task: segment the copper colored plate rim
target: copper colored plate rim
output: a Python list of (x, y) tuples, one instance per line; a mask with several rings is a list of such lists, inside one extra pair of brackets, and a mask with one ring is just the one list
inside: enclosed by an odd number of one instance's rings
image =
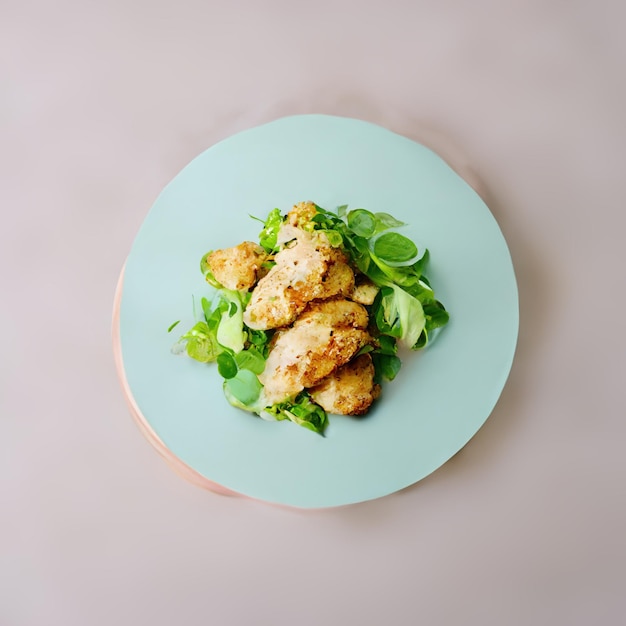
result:
[(125, 373), (122, 354), (120, 334), (120, 309), (124, 276), (124, 268), (122, 268), (115, 291), (112, 321), (112, 341), (116, 370), (123, 394), (131, 415), (141, 432), (148, 441), (175, 472), (193, 484), (197, 486), (221, 495), (238, 496), (242, 495), (208, 479), (185, 463), (172, 452), (161, 439), (151, 426), (139, 408), (130, 389)]

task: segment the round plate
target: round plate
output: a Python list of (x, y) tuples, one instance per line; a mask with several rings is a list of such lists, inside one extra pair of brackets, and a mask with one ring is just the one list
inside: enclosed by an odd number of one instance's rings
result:
[[(162, 192), (143, 223), (126, 262), (119, 321), (122, 361), (130, 394), (150, 427), (172, 454), (200, 475), (235, 492), (271, 502), (300, 507), (330, 507), (382, 497), (417, 482), (443, 464), (467, 443), (493, 411), (510, 370), (518, 333), (518, 293), (509, 251), (498, 225), (483, 201), (444, 161), (426, 147), (368, 122), (327, 116), (307, 115), (284, 118), (236, 135), (208, 149), (186, 166)], [(200, 258), (208, 250), (236, 245), (244, 240), (257, 240), (261, 224), (249, 216), (264, 218), (274, 206), (286, 212), (294, 203), (309, 199), (330, 210), (341, 204), (389, 213), (408, 224), (401, 231), (432, 254), (427, 273), (438, 297), (450, 312), (450, 323), (423, 352), (402, 352), (403, 366), (396, 380), (385, 385), (380, 398), (365, 418), (332, 416), (324, 437), (289, 422), (268, 422), (230, 406), (222, 395), (222, 379), (214, 368), (171, 353), (172, 344), (196, 321), (200, 298), (212, 294), (199, 269)], [(167, 328), (177, 319), (182, 321), (171, 334)]]

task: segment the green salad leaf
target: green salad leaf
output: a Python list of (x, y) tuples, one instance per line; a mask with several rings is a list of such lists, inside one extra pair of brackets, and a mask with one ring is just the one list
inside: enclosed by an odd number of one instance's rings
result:
[(398, 347), (396, 338), (390, 335), (385, 335), (381, 334), (377, 339), (377, 346), (372, 348), (371, 352), (371, 356), (375, 370), (375, 381), (380, 384), (384, 381), (391, 381), (396, 377), (400, 370), (402, 365), (401, 360), (397, 355)]
[(251, 370), (246, 369), (242, 369), (237, 372), (235, 376), (225, 380), (223, 386), (225, 395), (230, 404), (236, 407), (258, 414), (264, 408), (259, 401), (261, 397), (261, 392), (263, 387), (258, 378)]
[(247, 369), (257, 375), (262, 373), (264, 371), (266, 358), (254, 347), (252, 346), (247, 349), (240, 352), (234, 357), (238, 369)]
[(347, 213), (347, 225), (354, 234), (361, 237), (369, 238), (375, 235), (377, 223), (375, 215), (370, 212), (363, 209), (357, 209)]
[(206, 363), (215, 361), (223, 348), (218, 344), (214, 334), (211, 331), (207, 323), (202, 321), (197, 323), (186, 333), (180, 339), (179, 344), (185, 349), (188, 356), (200, 362)]
[(223, 289), (219, 292), (222, 299), (222, 307), (220, 320), (216, 330), (216, 337), (219, 344), (231, 350), (236, 353), (243, 350), (246, 336), (243, 326), (243, 315), (244, 305), (238, 292)]
[(380, 261), (389, 265), (404, 263), (414, 259), (418, 253), (416, 245), (409, 239), (400, 233), (394, 232), (386, 232), (373, 240), (372, 251)]
[(281, 209), (275, 208), (269, 213), (268, 217), (264, 223), (264, 227), (259, 236), (259, 244), (269, 253), (276, 251), (278, 232), (284, 220), (280, 210)]
[(324, 430), (328, 423), (328, 418), (324, 409), (314, 402), (312, 400), (307, 392), (303, 391), (292, 401), (280, 403), (267, 408), (263, 412), (261, 416), (266, 419), (283, 420), (287, 419), (295, 423), (308, 429), (321, 434)]
[(257, 330), (246, 327), (247, 341), (250, 345), (254, 346), (263, 358), (266, 360), (269, 352), (269, 343), (273, 335), (272, 331)]
[(233, 353), (243, 350), (246, 334), (243, 328), (243, 316), (244, 304), (239, 293), (222, 288), (218, 292), (214, 300), (210, 301), (204, 297), (200, 300), (204, 319), (198, 322), (180, 338), (178, 343), (174, 348), (174, 352), (185, 351), (191, 358), (204, 363), (217, 361), (218, 356), (227, 350)]
[(382, 334), (387, 334), (398, 338), (402, 344), (411, 348), (415, 346), (425, 326), (425, 318), (421, 302), (400, 287), (395, 284), (385, 285), (380, 290), (378, 300), (375, 304), (374, 311), (375, 318), (378, 328)]
[(177, 320), (170, 325), (167, 330), (168, 333), (172, 331), (180, 322), (182, 320)]

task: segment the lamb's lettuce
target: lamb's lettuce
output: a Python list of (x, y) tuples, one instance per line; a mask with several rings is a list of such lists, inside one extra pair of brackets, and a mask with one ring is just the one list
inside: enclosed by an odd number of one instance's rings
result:
[(228, 308), (222, 312), (219, 324), (217, 326), (216, 337), (219, 344), (237, 353), (243, 350), (246, 336), (243, 326), (243, 312), (244, 306), (241, 298), (238, 292), (224, 289), (219, 292), (223, 302), (228, 303)]
[(261, 416), (265, 419), (283, 420), (287, 419), (295, 423), (308, 429), (321, 434), (327, 425), (328, 419), (326, 412), (319, 405), (313, 402), (306, 390), (297, 395), (295, 399), (274, 405), (266, 408), (262, 411)]
[(245, 369), (241, 369), (232, 377), (225, 380), (223, 384), (224, 392), (229, 403), (234, 406), (255, 413), (259, 414), (264, 408), (261, 394), (263, 387), (258, 378), (251, 370)]
[(185, 351), (191, 358), (204, 363), (213, 362), (226, 350), (236, 353), (243, 350), (246, 337), (243, 321), (244, 298), (237, 292), (221, 288), (212, 302), (204, 297), (200, 300), (204, 319), (198, 322), (180, 338), (179, 342), (175, 345), (173, 351), (178, 352)]
[(196, 323), (193, 327), (182, 336), (172, 349), (173, 352), (177, 354), (183, 352), (192, 358), (200, 362), (205, 363), (214, 362), (223, 349), (218, 343), (214, 335), (205, 321), (201, 321)]
[(402, 344), (411, 348), (415, 346), (425, 327), (425, 317), (421, 302), (397, 285), (392, 283), (381, 287), (374, 311), (375, 319), (380, 332), (397, 338)]
[(235, 407), (259, 415), (265, 419), (274, 421), (289, 420), (314, 432), (323, 433), (328, 421), (326, 412), (311, 400), (305, 391), (292, 400), (268, 406), (263, 394), (263, 386), (257, 377), (264, 371), (272, 331), (252, 330), (243, 323), (243, 311), (249, 298), (244, 294), (228, 290), (222, 287), (217, 292), (212, 301), (202, 297), (201, 304), (203, 318), (182, 336), (174, 347), (173, 352), (184, 352), (192, 358), (202, 363), (216, 363), (218, 372), (224, 380), (223, 391), (228, 402)]
[[(421, 256), (415, 243), (395, 230), (405, 224), (387, 213), (373, 213), (361, 208), (349, 211), (346, 205), (341, 205), (335, 213), (317, 206), (318, 212), (312, 219), (315, 229), (332, 235), (329, 239), (332, 245), (338, 245), (346, 252), (354, 265), (382, 290), (372, 309), (379, 333), (397, 338), (401, 345), (414, 350), (426, 347), (432, 330), (446, 325), (450, 317), (442, 303), (437, 300), (424, 271), (429, 260), (429, 253), (426, 249)], [(334, 244), (339, 238), (342, 243)]]
[(278, 232), (284, 220), (283, 216), (279, 208), (274, 208), (269, 214), (267, 219), (265, 220), (263, 229), (259, 235), (259, 243), (264, 248), (267, 253), (271, 253), (277, 251), (277, 242)]
[(401, 361), (397, 354), (398, 348), (396, 338), (389, 335), (380, 335), (377, 340), (377, 347), (371, 350), (371, 356), (375, 369), (375, 374), (376, 382), (380, 383), (384, 380), (390, 381), (394, 379), (401, 369)]

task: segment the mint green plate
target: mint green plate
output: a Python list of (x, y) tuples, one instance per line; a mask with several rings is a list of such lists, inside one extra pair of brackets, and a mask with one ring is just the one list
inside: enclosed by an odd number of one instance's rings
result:
[[(465, 445), (486, 420), (498, 400), (510, 370), (518, 334), (518, 294), (510, 253), (496, 221), (479, 196), (438, 156), (423, 146), (375, 125), (358, 120), (316, 115), (288, 117), (238, 134), (206, 150), (181, 171), (160, 195), (137, 234), (126, 264), (120, 314), (122, 356), (129, 387), (145, 419), (174, 455), (211, 481), (251, 497), (297, 507), (330, 507), (378, 498), (411, 485), (437, 469)], [(267, 422), (228, 405), (221, 391), (222, 380), (213, 367), (170, 352), (173, 343), (195, 320), (192, 301), (212, 293), (199, 271), (199, 260), (207, 250), (235, 245), (244, 240), (256, 240), (261, 226), (248, 215), (263, 217), (275, 206), (285, 211), (301, 200), (311, 200), (330, 210), (341, 204), (389, 213), (409, 224), (401, 231), (432, 253), (428, 275), (451, 316), (450, 323), (423, 352), (402, 354), (403, 368), (394, 382), (386, 385), (376, 405), (364, 419), (333, 415), (324, 437), (289, 422)], [(168, 326), (180, 318), (181, 324), (169, 335)]]

